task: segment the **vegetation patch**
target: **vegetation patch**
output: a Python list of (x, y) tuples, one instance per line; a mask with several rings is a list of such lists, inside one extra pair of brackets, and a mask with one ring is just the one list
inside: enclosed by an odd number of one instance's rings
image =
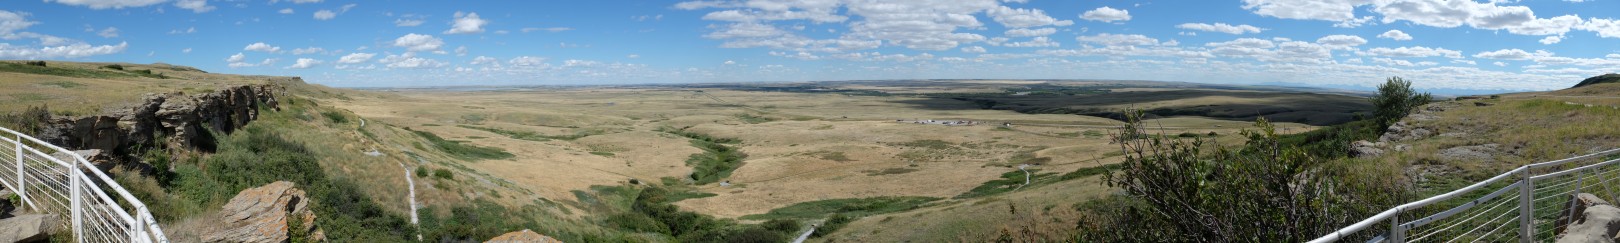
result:
[(942, 150), (955, 148), (956, 146), (949, 142), (944, 141), (940, 140), (935, 140), (930, 139), (926, 140), (917, 140), (908, 142), (898, 143), (894, 144), (900, 146), (922, 148), (929, 149)]
[[(144, 77), (140, 75), (124, 72), (88, 69), (68, 68), (51, 67), (35, 65), (22, 64), (10, 62), (0, 62), (0, 72), (4, 72), (23, 73), (45, 75), (86, 78), (102, 79), (117, 78)], [(147, 75), (147, 77), (152, 77), (156, 78), (162, 75)]]
[[(1001, 179), (988, 181), (983, 184), (953, 198), (961, 199), (981, 197), (1009, 192), (1025, 186), (1030, 186), (1035, 185), (1037, 181), (1048, 178), (1056, 173), (1039, 173), (1040, 169), (1027, 169), (1029, 173), (1019, 170), (1015, 170), (1001, 174)], [(1031, 185), (1025, 185), (1026, 179), (1026, 175), (1030, 176), (1027, 180)], [(1050, 182), (1041, 182), (1045, 184)]]
[(68, 89), (82, 87), (86, 86), (85, 84), (71, 81), (49, 81), (45, 82), (42, 82), (38, 84), (45, 86), (56, 86), (56, 87)]
[(483, 131), (499, 134), (514, 139), (534, 141), (564, 140), (569, 141), (589, 136), (601, 134), (602, 132), (594, 130), (577, 132), (571, 135), (547, 135), (529, 131), (520, 131), (508, 130), (490, 127), (483, 127), (464, 125), (457, 125), (459, 127)]
[(779, 221), (774, 223), (759, 225), (740, 224), (735, 221), (716, 219), (710, 216), (691, 212), (681, 211), (678, 206), (672, 205), (670, 191), (660, 187), (645, 187), (638, 190), (634, 187), (625, 186), (621, 192), (633, 192), (628, 194), (614, 194), (628, 196), (630, 204), (620, 212), (607, 217), (604, 221), (605, 227), (621, 229), (637, 232), (671, 236), (675, 239), (662, 241), (689, 242), (785, 242), (791, 240), (798, 227), (784, 227), (787, 223)]
[(734, 116), (742, 121), (751, 124), (756, 124), (768, 122), (775, 121), (776, 119), (768, 117), (760, 116), (747, 113), (742, 113)]
[(893, 175), (898, 174), (903, 174), (918, 171), (918, 169), (912, 168), (898, 167), (900, 168), (888, 168), (881, 170), (873, 170), (863, 171), (869, 176)]
[(430, 144), (442, 151), (455, 157), (467, 160), (494, 159), (508, 159), (516, 156), (506, 152), (502, 149), (498, 148), (477, 146), (477, 145), (464, 144), (460, 142), (446, 140), (432, 133), (424, 131), (413, 131), (412, 132), (421, 137), (429, 141)]
[(690, 132), (680, 129), (659, 128), (659, 130), (691, 139), (691, 145), (704, 151), (703, 153), (691, 154), (685, 164), (692, 167), (693, 171), (689, 178), (693, 180), (695, 184), (701, 185), (716, 182), (728, 177), (735, 170), (743, 165), (743, 161), (748, 155), (733, 147), (726, 144), (740, 143), (740, 140), (728, 138), (718, 138), (702, 134)]
[(820, 159), (839, 162), (843, 162), (856, 161), (848, 158), (846, 154), (840, 151), (816, 151), (818, 152), (809, 153), (809, 155), (815, 156)]
[(888, 196), (882, 197), (834, 199), (804, 202), (791, 205), (786, 207), (774, 209), (764, 214), (747, 215), (739, 218), (747, 220), (790, 219), (817, 219), (831, 216), (835, 214), (857, 218), (874, 215), (901, 212), (919, 208), (927, 203), (939, 200), (942, 198), (912, 196)]

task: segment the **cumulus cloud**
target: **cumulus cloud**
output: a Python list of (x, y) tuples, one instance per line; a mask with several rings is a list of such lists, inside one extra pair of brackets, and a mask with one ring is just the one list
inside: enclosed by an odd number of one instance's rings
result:
[[(59, 58), (73, 58), (120, 53), (128, 48), (127, 41), (116, 45), (94, 45), (79, 40), (29, 32), (20, 32), (31, 26), (40, 23), (26, 19), (29, 13), (13, 12), (0, 10), (0, 39), (8, 40), (25, 39), (38, 39), (38, 45), (16, 45), (8, 43), (0, 43), (0, 59), (36, 59)], [(109, 28), (98, 33), (104, 37), (116, 37), (118, 31), (114, 28)]]
[(1068, 20), (1060, 20), (1046, 15), (1044, 11), (1039, 9), (1017, 9), (1004, 6), (990, 9), (987, 13), (992, 19), (1008, 28), (1026, 28), (1050, 25), (1055, 26), (1065, 26), (1072, 25), (1074, 21)]
[(1419, 46), (1412, 47), (1401, 47), (1395, 48), (1379, 47), (1366, 50), (1365, 53), (1372, 55), (1394, 57), (1435, 57), (1462, 58), (1462, 52), (1443, 48), (1434, 48)]
[(1010, 29), (1005, 31), (1004, 34), (1009, 37), (1022, 37), (1045, 36), (1050, 35), (1056, 33), (1058, 29), (1052, 28), (1040, 28), (1038, 29)]
[(410, 51), (432, 51), (437, 50), (445, 43), (440, 39), (430, 35), (411, 33), (408, 34), (395, 39), (393, 45), (397, 47), (403, 47)]
[(542, 57), (524, 56), (521, 56), (510, 59), (507, 63), (514, 66), (543, 66), (548, 65), (544, 62), (548, 59)]
[(173, 5), (179, 8), (191, 10), (195, 13), (202, 13), (211, 11), (216, 8), (207, 4), (207, 0), (177, 0)]
[(1151, 45), (1155, 45), (1159, 43), (1158, 39), (1151, 38), (1144, 35), (1134, 34), (1115, 34), (1103, 33), (1098, 35), (1088, 36), (1080, 36), (1076, 38), (1077, 41), (1087, 43), (1094, 43), (1109, 46), (1128, 46)]
[(308, 58), (300, 58), (295, 61), (295, 64), (285, 67), (287, 69), (306, 69), (314, 67), (317, 65), (324, 63), (324, 62), (319, 60)]
[(460, 12), (456, 12), (454, 15), (455, 19), (451, 22), (452, 28), (443, 32), (445, 34), (472, 34), (485, 32), (483, 26), (489, 23), (487, 20), (481, 19), (477, 13), (471, 12), (466, 13)]
[(92, 9), (118, 9), (132, 7), (141, 7), (153, 5), (165, 2), (168, 0), (46, 0), (46, 2), (54, 2), (67, 5), (88, 7)]
[(1573, 29), (1596, 31), (1585, 28), (1587, 22), (1574, 15), (1565, 15), (1548, 18), (1537, 17), (1530, 7), (1522, 6), (1499, 5), (1503, 3), (1516, 3), (1517, 1), (1425, 0), (1380, 1), (1367, 0), (1244, 0), (1243, 8), (1260, 15), (1288, 19), (1337, 21), (1346, 26), (1359, 26), (1361, 22), (1371, 20), (1374, 16), (1356, 17), (1357, 7), (1369, 6), (1370, 12), (1380, 16), (1380, 22), (1387, 24), (1402, 21), (1418, 25), (1446, 28), (1465, 26), (1487, 30), (1504, 30), (1510, 33), (1524, 35), (1561, 35)]
[(406, 52), (408, 53), (397, 55), (389, 55), (378, 60), (377, 62), (389, 68), (406, 68), (411, 69), (434, 68), (448, 66), (448, 63), (432, 59), (416, 57), (414, 53)]
[(1382, 38), (1395, 40), (1400, 41), (1412, 40), (1413, 38), (1412, 36), (1399, 30), (1390, 30), (1377, 36), (1378, 38)]
[(469, 64), (471, 65), (494, 64), (498, 64), (499, 60), (495, 58), (491, 57), (483, 56), (478, 56), (473, 59)]
[(971, 47), (967, 47), (961, 48), (961, 51), (965, 53), (985, 53), (987, 52), (986, 48), (985, 48), (981, 46), (969, 46)]
[(1537, 55), (1519, 49), (1503, 49), (1499, 50), (1478, 53), (1472, 56), (1478, 58), (1509, 60), (1524, 60), (1532, 58)]
[(281, 51), (280, 47), (270, 45), (263, 42), (256, 42), (248, 45), (243, 48), (244, 51), (255, 51), (275, 53)]
[(1348, 35), (1330, 35), (1317, 39), (1316, 43), (1336, 49), (1346, 49), (1368, 43), (1367, 40), (1358, 36)]
[(1231, 25), (1224, 23), (1216, 23), (1212, 24), (1202, 23), (1184, 23), (1176, 26), (1177, 28), (1210, 32), (1217, 32), (1238, 35), (1248, 33), (1259, 33), (1263, 31), (1263, 29), (1249, 25)]
[(1559, 36), (1548, 36), (1538, 41), (1541, 43), (1545, 45), (1549, 45), (1554, 44), (1561, 42), (1563, 38)]
[(377, 54), (371, 53), (352, 53), (341, 57), (336, 63), (347, 64), (353, 64), (362, 63), (369, 60), (373, 58)]
[(1123, 22), (1131, 19), (1128, 10), (1115, 9), (1107, 6), (1088, 11), (1081, 14), (1079, 18), (1092, 21), (1107, 22), (1111, 23), (1117, 21)]
[(113, 27), (109, 27), (97, 32), (97, 35), (106, 38), (111, 38), (118, 37), (119, 35), (119, 31), (117, 28)]
[(1059, 47), (1060, 43), (1053, 41), (1049, 38), (1044, 36), (1033, 37), (1030, 41), (1018, 42), (1012, 42), (1003, 44), (1002, 46), (1011, 47)]
[(319, 20), (329, 20), (335, 18), (337, 14), (336, 12), (329, 10), (319, 10), (313, 14), (313, 18)]
[(279, 10), (278, 13), (283, 14), (294, 14), (295, 12), (293, 9), (289, 8), (286, 8)]
[(245, 54), (243, 53), (238, 53), (228, 57), (226, 60), (229, 63), (242, 62), (245, 58)]
[(309, 47), (305, 48), (296, 48), (290, 52), (294, 55), (317, 54), (326, 53), (326, 50), (324, 48), (316, 47)]
[(411, 19), (401, 18), (394, 21), (395, 25), (401, 27), (409, 27), (418, 26), (426, 22), (425, 20), (421, 19)]

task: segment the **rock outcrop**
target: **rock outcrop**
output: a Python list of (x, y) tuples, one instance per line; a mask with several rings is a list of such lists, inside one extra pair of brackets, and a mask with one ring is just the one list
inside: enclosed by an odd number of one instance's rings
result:
[(485, 243), (559, 243), (563, 242), (544, 235), (539, 234), (527, 229), (511, 232), (492, 238)]
[[(316, 217), (310, 207), (305, 192), (295, 188), (292, 182), (278, 181), (267, 185), (242, 191), (225, 205), (220, 213), (220, 229), (203, 235), (203, 242), (255, 242), (274, 243), (287, 242), (290, 238), (289, 232), (305, 235), (309, 241), (324, 241), (324, 232), (314, 226)], [(297, 229), (289, 229), (294, 224), (301, 227)]]
[(1560, 235), (1556, 241), (1562, 243), (1571, 242), (1616, 242), (1617, 233), (1620, 233), (1620, 209), (1592, 194), (1581, 193), (1571, 197), (1571, 202), (1566, 204), (1566, 209), (1562, 212), (1554, 230)]
[(42, 242), (50, 238), (50, 235), (56, 233), (59, 229), (59, 224), (57, 215), (45, 214), (29, 214), (0, 219), (0, 231), (0, 242)]
[[(258, 117), (259, 108), (277, 109), (278, 103), (276, 95), (283, 87), (275, 85), (242, 85), (196, 95), (176, 93), (146, 95), (142, 102), (126, 110), (105, 114), (70, 117), (55, 117), (50, 120), (38, 137), (48, 142), (72, 149), (97, 149), (115, 154), (131, 154), (133, 148), (149, 148), (158, 143), (166, 143), (195, 148), (212, 149), (213, 139), (206, 133), (208, 129), (229, 133)], [(160, 135), (166, 135), (169, 141), (156, 141)]]

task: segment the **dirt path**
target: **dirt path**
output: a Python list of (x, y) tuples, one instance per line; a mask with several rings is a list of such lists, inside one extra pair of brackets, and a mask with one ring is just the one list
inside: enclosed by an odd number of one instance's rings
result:
[[(409, 191), (409, 199), (411, 222), (413, 226), (419, 226), (419, 220), (417, 212), (418, 207), (415, 197), (415, 187), (410, 168), (403, 163), (399, 163), (405, 173), (404, 175), (408, 185)], [(420, 242), (422, 236), (418, 233), (417, 237)]]

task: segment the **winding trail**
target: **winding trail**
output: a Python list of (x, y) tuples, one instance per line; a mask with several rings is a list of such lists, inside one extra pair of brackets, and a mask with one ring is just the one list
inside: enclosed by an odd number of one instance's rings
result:
[[(415, 198), (415, 188), (413, 179), (411, 174), (411, 170), (403, 163), (399, 163), (403, 170), (405, 178), (407, 182), (409, 190), (409, 199), (411, 222), (414, 226), (419, 227), (419, 220), (417, 212), (418, 208), (416, 199)], [(420, 242), (422, 240), (422, 236), (418, 233), (417, 237)]]
[(1020, 189), (1025, 186), (1026, 186), (1031, 183), (1031, 176), (1030, 172), (1025, 169), (1030, 165), (1026, 164), (1021, 164), (1018, 168), (1026, 174), (1025, 179), (1027, 180), (1021, 185), (1017, 188), (1014, 189), (1016, 190)]
[(791, 242), (796, 243), (801, 243), (808, 239), (809, 236), (814, 232), (816, 228), (812, 227), (809, 230), (799, 236), (793, 241)]

